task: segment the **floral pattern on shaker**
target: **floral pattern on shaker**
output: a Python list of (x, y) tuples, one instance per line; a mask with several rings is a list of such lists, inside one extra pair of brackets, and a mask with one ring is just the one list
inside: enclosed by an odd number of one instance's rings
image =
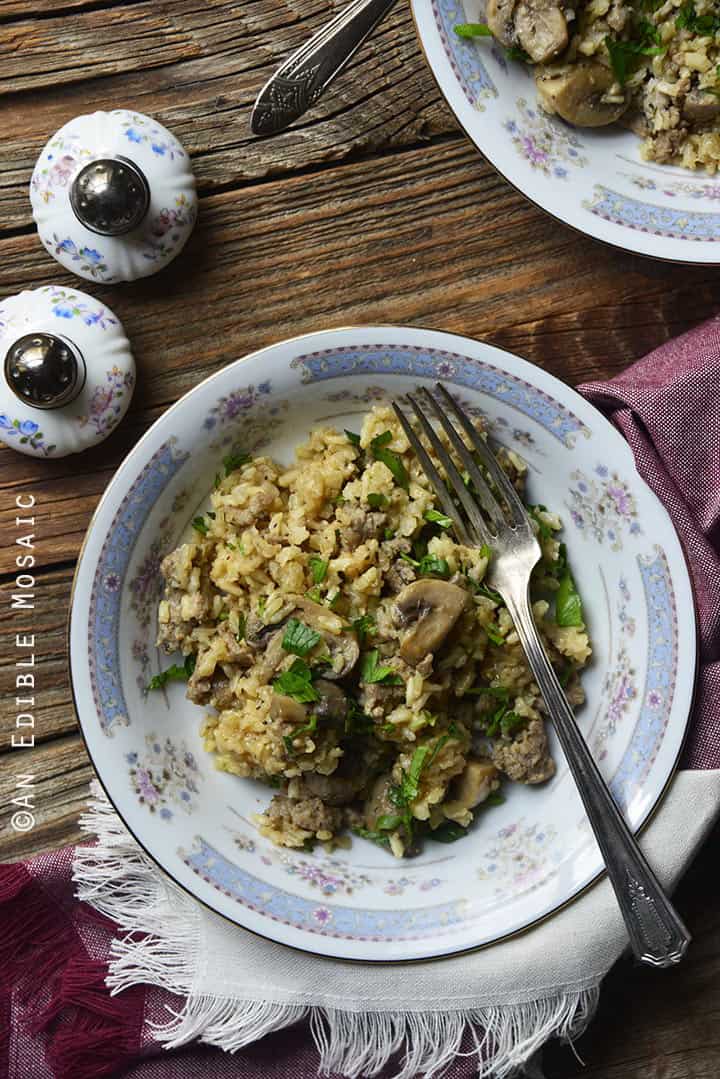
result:
[(59, 318), (69, 320), (80, 318), (86, 326), (98, 326), (101, 330), (117, 325), (117, 321), (104, 307), (91, 308), (85, 301), (80, 299), (73, 291), (60, 289), (54, 286), (47, 286), (43, 291), (49, 291), (53, 314)]
[(146, 249), (143, 253), (143, 257), (151, 262), (170, 257), (180, 242), (184, 242), (185, 234), (182, 230), (193, 227), (196, 216), (196, 210), (185, 195), (181, 193), (175, 199), (174, 207), (161, 209), (151, 222), (149, 232), (149, 237), (146, 242)]
[(144, 144), (149, 146), (155, 156), (160, 157), (167, 157), (172, 161), (176, 157), (183, 158), (187, 155), (177, 140), (172, 137), (169, 132), (162, 130), (147, 117), (131, 113), (126, 113), (129, 118), (122, 121), (123, 133), (129, 144)]
[(549, 178), (564, 179), (568, 176), (568, 166), (583, 168), (588, 165), (588, 158), (581, 153), (584, 147), (579, 137), (568, 127), (557, 120), (548, 118), (539, 109), (530, 107), (523, 97), (517, 100), (518, 119), (506, 119), (503, 125), (510, 135), (513, 143), (521, 156), (527, 160), (531, 167)]
[(106, 382), (96, 387), (90, 400), (90, 407), (88, 415), (77, 416), (76, 421), (80, 427), (93, 427), (97, 434), (105, 436), (115, 427), (121, 417), (123, 410), (122, 402), (134, 385), (134, 374), (128, 370), (124, 372), (115, 365), (106, 374)]
[(37, 422), (30, 420), (21, 420), (9, 417), (6, 413), (0, 413), (0, 429), (3, 433), (3, 437), (7, 439), (17, 439), (19, 444), (27, 445), (33, 450), (44, 456), (50, 456), (55, 449), (55, 444), (46, 445), (44, 435)]
[(485, 851), (476, 872), (479, 879), (495, 884), (495, 894), (530, 890), (542, 883), (562, 858), (561, 847), (553, 845), (558, 836), (557, 830), (552, 826), (543, 827), (538, 821), (529, 825), (523, 817), (516, 822), (505, 826), (498, 831), (494, 844)]
[(95, 155), (87, 148), (80, 145), (80, 136), (71, 132), (63, 132), (55, 137), (48, 145), (43, 157), (38, 161), (31, 179), (31, 187), (46, 204), (56, 198), (56, 189), (68, 187), (79, 168), (93, 159)]
[(184, 741), (177, 746), (169, 736), (163, 740), (152, 732), (145, 737), (145, 753), (130, 752), (125, 755), (131, 784), (139, 803), (146, 806), (149, 811), (164, 820), (171, 820), (176, 809), (190, 815), (196, 807), (199, 792), (198, 783), (203, 777), (193, 753), (188, 750)]
[(56, 256), (69, 255), (72, 262), (78, 262), (80, 270), (90, 274), (92, 278), (102, 281), (109, 280), (111, 275), (105, 260), (105, 256), (96, 248), (85, 245), (79, 245), (69, 236), (62, 238), (54, 231), (52, 239), (42, 238), (43, 242), (48, 249), (54, 252)]
[(607, 541), (613, 551), (622, 550), (624, 531), (633, 537), (642, 534), (642, 528), (638, 520), (637, 503), (626, 482), (615, 472), (611, 473), (607, 467), (600, 464), (595, 467), (594, 476), (588, 477), (580, 469), (570, 473), (573, 484), (569, 490), (570, 499), (568, 503), (572, 519), (579, 531), (585, 531), (601, 544)]

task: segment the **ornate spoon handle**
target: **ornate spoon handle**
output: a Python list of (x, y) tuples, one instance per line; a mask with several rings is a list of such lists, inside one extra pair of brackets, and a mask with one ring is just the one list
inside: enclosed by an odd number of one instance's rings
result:
[(273, 75), (258, 95), (251, 118), (251, 129), (254, 134), (270, 135), (280, 132), (301, 116), (316, 102), (333, 79), (339, 74), (376, 26), (395, 4), (397, 0), (354, 0), (290, 57)]

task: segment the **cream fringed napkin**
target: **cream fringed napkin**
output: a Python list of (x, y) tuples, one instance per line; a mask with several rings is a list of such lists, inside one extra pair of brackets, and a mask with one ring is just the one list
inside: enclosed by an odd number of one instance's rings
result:
[[(386, 1074), (402, 1079), (437, 1076), (450, 1064), (453, 1079), (475, 1076), (509, 1077), (551, 1036), (572, 1036), (581, 1032), (593, 1015), (603, 977), (625, 949), (628, 938), (608, 881), (603, 880), (563, 911), (531, 931), (486, 950), (429, 963), (386, 966), (351, 964), (303, 954), (236, 929), (192, 900), (165, 877), (133, 841), (97, 786), (83, 827), (98, 838), (98, 846), (76, 848), (73, 868), (78, 896), (112, 918), (120, 929), (111, 946), (109, 984), (118, 992), (140, 983), (170, 990), (185, 999), (159, 1026), (149, 1026), (148, 1035), (171, 1049), (196, 1039), (234, 1051), (309, 1014), (322, 1070), (353, 1077)], [(720, 771), (681, 771), (643, 837), (642, 847), (665, 885), (672, 887), (693, 857), (720, 810)], [(252, 1066), (239, 1072), (245, 1079), (264, 1079)], [(315, 1071), (293, 1070), (293, 1079), (308, 1079)], [(458, 1058), (462, 1045), (473, 1054)]]

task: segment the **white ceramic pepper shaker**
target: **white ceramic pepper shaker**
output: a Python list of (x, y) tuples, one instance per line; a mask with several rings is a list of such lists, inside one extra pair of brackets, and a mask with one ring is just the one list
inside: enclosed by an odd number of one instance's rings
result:
[(81, 451), (102, 441), (113, 431), (128, 409), (135, 381), (135, 365), (127, 337), (118, 318), (90, 296), (75, 290), (46, 286), (0, 300), (0, 440), (19, 452), (38, 457), (60, 457)]
[(193, 229), (197, 214), (195, 183), (187, 152), (169, 131), (150, 117), (125, 109), (79, 116), (65, 124), (48, 142), (37, 160), (30, 184), (30, 200), (41, 241), (52, 256), (67, 269), (81, 277), (106, 284), (133, 280), (156, 273), (179, 254)]

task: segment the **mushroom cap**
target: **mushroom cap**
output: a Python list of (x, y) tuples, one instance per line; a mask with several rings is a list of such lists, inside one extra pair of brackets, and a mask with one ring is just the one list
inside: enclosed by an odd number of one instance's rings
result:
[(494, 37), (506, 47), (510, 47), (514, 43), (515, 35), (513, 16), (517, 0), (487, 0), (485, 17), (487, 25)]
[(521, 0), (515, 11), (515, 30), (518, 41), (531, 60), (536, 63), (545, 63), (555, 58), (567, 47), (569, 38), (566, 18), (558, 4), (544, 0)]
[(397, 596), (394, 610), (395, 620), (398, 625), (408, 627), (401, 642), (399, 651), (403, 660), (416, 667), (427, 654), (435, 651), (442, 643), (465, 608), (469, 598), (468, 592), (458, 586), (445, 581), (432, 578), (421, 578), (406, 586)]
[(293, 698), (280, 693), (274, 692), (271, 698), (270, 705), (270, 715), (274, 719), (290, 723), (294, 726), (303, 725), (306, 719), (306, 711), (304, 705)]
[(585, 61), (562, 68), (536, 72), (536, 83), (541, 104), (549, 113), (555, 113), (571, 124), (582, 127), (594, 127), (605, 126), (614, 122), (626, 111), (629, 101), (625, 99), (620, 103), (605, 102), (601, 100), (615, 82), (615, 77), (610, 69), (595, 61)]

